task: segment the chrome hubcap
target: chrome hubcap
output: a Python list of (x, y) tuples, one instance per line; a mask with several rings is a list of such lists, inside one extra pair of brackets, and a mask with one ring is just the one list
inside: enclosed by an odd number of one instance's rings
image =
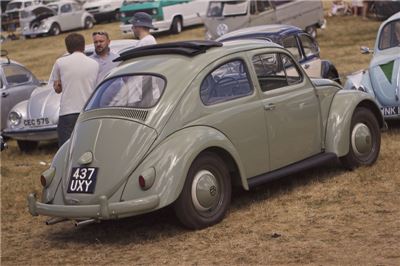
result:
[(359, 123), (354, 126), (351, 137), (352, 146), (354, 153), (358, 156), (363, 156), (368, 154), (371, 152), (373, 144), (372, 141), (372, 137), (371, 132), (367, 125), (366, 125), (362, 123)]
[(194, 206), (196, 210), (201, 212), (208, 211), (212, 210), (213, 207), (217, 205), (220, 197), (220, 189), (216, 178), (213, 173), (207, 170), (200, 170), (195, 176), (192, 185), (191, 194)]

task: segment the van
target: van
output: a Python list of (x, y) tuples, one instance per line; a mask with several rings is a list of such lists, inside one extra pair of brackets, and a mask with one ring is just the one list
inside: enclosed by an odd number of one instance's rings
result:
[(286, 24), (296, 26), (303, 29), (315, 38), (317, 34), (317, 28), (319, 28), (324, 24), (323, 7), (321, 1), (314, 1), (294, 0), (290, 1), (274, 0), (242, 0), (238, 1), (226, 0), (220, 0), (216, 1), (210, 1), (206, 15), (203, 20), (206, 28), (206, 39), (215, 39), (229, 32), (242, 28), (261, 25), (272, 24)]
[(120, 29), (123, 34), (132, 34), (132, 26), (129, 21), (136, 12), (145, 12), (152, 16), (153, 20), (153, 24), (158, 30), (150, 30), (153, 32), (169, 31), (174, 34), (180, 33), (184, 27), (190, 26), (202, 23), (201, 15), (204, 17), (208, 6), (208, 1), (202, 0), (156, 0), (149, 1), (125, 0), (120, 9), (120, 15), (121, 19)]

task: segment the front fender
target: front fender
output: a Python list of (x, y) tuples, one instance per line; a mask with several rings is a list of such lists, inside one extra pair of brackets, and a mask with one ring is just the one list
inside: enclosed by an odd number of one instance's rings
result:
[[(181, 130), (172, 134), (150, 152), (149, 154), (133, 173), (127, 182), (121, 200), (126, 201), (157, 194), (160, 199), (160, 205), (156, 208), (161, 208), (170, 204), (176, 200), (182, 191), (187, 174), (192, 163), (201, 152), (212, 147), (217, 147), (223, 149), (230, 154), (235, 161), (242, 179), (243, 187), (248, 188), (247, 180), (244, 171), (239, 155), (233, 145), (227, 137), (217, 130), (213, 128), (204, 126), (193, 126)], [(145, 191), (138, 189), (138, 176), (150, 168), (154, 168), (156, 175), (154, 183), (152, 187)]]
[(12, 126), (8, 118), (9, 117), (7, 114), (7, 129), (11, 129), (23, 127), (23, 122), (22, 124), (23, 119), (27, 119), (27, 112), (28, 100), (24, 100), (15, 105), (10, 111), (9, 113), (14, 111), (15, 112), (19, 113), (21, 116), (21, 120), (20, 124), (16, 126)]
[(327, 123), (325, 144), (326, 152), (334, 152), (339, 158), (345, 155), (349, 152), (350, 136), (350, 130), (352, 117), (355, 110), (358, 106), (363, 106), (369, 108), (375, 115), (381, 127), (383, 127), (383, 118), (378, 106), (372, 96), (364, 92), (352, 90), (342, 90), (337, 92), (337, 93), (333, 99), (329, 113)]

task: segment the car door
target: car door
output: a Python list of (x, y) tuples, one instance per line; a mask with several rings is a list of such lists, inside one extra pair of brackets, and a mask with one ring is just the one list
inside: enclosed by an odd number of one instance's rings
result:
[(311, 82), (304, 76), (302, 71), (297, 66), (289, 55), (280, 52), (268, 53), (252, 53), (251, 58), (259, 89), (261, 92), (268, 137), (268, 145), (271, 171), (277, 169), (307, 158), (321, 152), (322, 146), (322, 125), (319, 102), (314, 88)]
[(72, 6), (70, 3), (66, 3), (66, 4), (61, 5), (60, 9), (60, 13), (59, 18), (61, 28), (63, 31), (72, 29), (75, 27), (76, 23), (72, 10)]
[(303, 56), (303, 57), (300, 61), (300, 63), (305, 70), (308, 76), (314, 78), (321, 78), (321, 61), (319, 55), (319, 47), (315, 40), (312, 37), (305, 33), (302, 33), (297, 36), (301, 45), (301, 49)]
[(82, 7), (82, 6), (76, 3), (73, 3), (72, 6), (72, 12), (71, 16), (75, 19), (73, 19), (74, 23), (74, 28), (79, 28), (84, 27), (83, 22), (83, 16), (85, 11)]
[(24, 100), (28, 99), (33, 89), (37, 87), (39, 83), (36, 79), (28, 70), (21, 66), (13, 64), (3, 65), (1, 72), (2, 77), (1, 98), (1, 131), (6, 127), (8, 114), (12, 107), (18, 103)]

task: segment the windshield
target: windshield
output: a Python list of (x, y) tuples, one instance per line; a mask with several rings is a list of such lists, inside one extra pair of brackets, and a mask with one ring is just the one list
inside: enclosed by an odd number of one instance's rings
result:
[(400, 46), (400, 20), (396, 20), (391, 22), (384, 26), (381, 32), (379, 44), (379, 49), (383, 50), (386, 49), (394, 47)]
[(20, 2), (10, 2), (7, 6), (6, 10), (8, 11), (11, 10), (16, 9), (20, 9), (22, 5), (22, 3)]
[(207, 13), (207, 17), (222, 17), (233, 16), (246, 15), (247, 13), (247, 2), (245, 1), (229, 1), (225, 2), (210, 2)]
[(112, 107), (150, 108), (154, 106), (160, 98), (164, 90), (166, 82), (160, 77), (152, 75), (134, 75), (132, 76), (123, 76), (110, 79), (102, 83), (96, 90), (89, 101), (85, 109), (86, 111), (94, 109)]

